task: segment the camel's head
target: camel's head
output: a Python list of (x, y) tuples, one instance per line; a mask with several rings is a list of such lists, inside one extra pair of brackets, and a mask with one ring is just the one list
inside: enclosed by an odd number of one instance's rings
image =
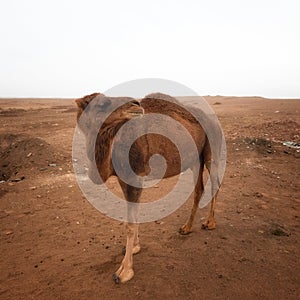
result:
[[(110, 135), (115, 132), (126, 122), (131, 119), (144, 114), (144, 110), (141, 106), (140, 102), (135, 99), (126, 97), (108, 97), (99, 93), (95, 93), (76, 100), (76, 103), (78, 107), (77, 116), (77, 120), (79, 128), (85, 134), (86, 142), (87, 156), (90, 162), (89, 167), (89, 178), (96, 183), (100, 183), (96, 179), (99, 178), (98, 173), (99, 169), (104, 169), (104, 166), (99, 167), (104, 161), (107, 163), (108, 150), (107, 148), (114, 137)], [(96, 136), (97, 138), (96, 145), (100, 145), (100, 149), (95, 149), (95, 144), (91, 141), (95, 141)], [(95, 167), (95, 151), (97, 151), (97, 155), (96, 163), (98, 167), (98, 170)], [(102, 177), (107, 177), (101, 173)]]
[(119, 123), (123, 123), (135, 117), (143, 115), (144, 111), (140, 104), (140, 102), (133, 98), (125, 97), (108, 97), (99, 93), (95, 93), (90, 95), (86, 96), (75, 101), (78, 107), (77, 116), (78, 125), (83, 132), (88, 135), (89, 130), (93, 131), (97, 131), (101, 128), (98, 126), (102, 124), (102, 127), (116, 125)]

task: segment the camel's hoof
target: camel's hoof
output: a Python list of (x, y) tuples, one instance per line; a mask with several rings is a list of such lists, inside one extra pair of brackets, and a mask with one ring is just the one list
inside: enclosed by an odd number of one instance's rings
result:
[(201, 229), (206, 230), (208, 230), (208, 225), (204, 223), (201, 225)]
[(211, 222), (207, 221), (203, 223), (202, 224), (201, 228), (205, 230), (212, 230), (216, 228), (216, 226), (215, 222)]
[(115, 284), (119, 284), (120, 283), (120, 279), (119, 276), (117, 276), (114, 272), (113, 277), (113, 279), (115, 283)]
[(187, 235), (191, 233), (191, 230), (187, 230), (184, 225), (183, 227), (182, 227), (177, 231), (182, 235)]
[[(123, 283), (124, 283), (130, 280), (134, 277), (134, 273), (133, 269), (129, 269), (125, 272), (124, 268), (121, 272), (117, 271), (113, 275), (113, 279), (116, 284)], [(118, 274), (120, 275), (117, 275)]]

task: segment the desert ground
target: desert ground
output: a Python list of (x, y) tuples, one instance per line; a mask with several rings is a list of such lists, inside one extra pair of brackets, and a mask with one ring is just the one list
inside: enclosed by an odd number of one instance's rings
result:
[[(217, 228), (211, 231), (201, 230), (201, 223), (208, 212), (208, 207), (198, 210), (192, 233), (182, 237), (178, 232), (179, 227), (184, 224), (192, 206), (192, 197), (178, 210), (166, 218), (140, 226), (141, 252), (134, 257), (135, 277), (127, 283), (116, 285), (111, 278), (122, 260), (122, 250), (126, 240), (124, 224), (100, 213), (85, 198), (77, 185), (72, 166), (72, 141), (76, 120), (76, 108), (73, 99), (0, 99), (0, 253), (0, 299), (299, 299), (300, 291), (300, 176), (300, 149), (290, 147), (283, 142), (300, 143), (300, 100), (288, 99), (275, 100), (256, 97), (205, 97), (217, 114), (225, 135), (227, 147), (227, 168), (219, 195), (215, 212)], [(152, 192), (168, 190), (173, 180), (169, 179), (160, 183)], [(114, 189), (119, 190), (115, 178), (110, 182)]]

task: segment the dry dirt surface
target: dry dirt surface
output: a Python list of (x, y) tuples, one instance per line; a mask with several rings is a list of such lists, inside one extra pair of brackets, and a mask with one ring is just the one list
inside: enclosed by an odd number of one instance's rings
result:
[[(186, 221), (193, 199), (188, 200), (179, 210), (162, 220), (140, 225), (141, 252), (134, 257), (135, 276), (129, 283), (116, 285), (111, 278), (122, 260), (122, 249), (126, 240), (124, 224), (103, 215), (90, 205), (77, 186), (72, 167), (72, 141), (75, 124), (76, 107), (73, 100), (51, 99), (0, 99), (0, 252), (0, 299), (299, 299), (300, 291), (300, 201), (299, 196), (300, 150), (283, 145), (283, 141), (300, 143), (300, 100), (273, 100), (256, 97), (248, 98), (226, 97), (206, 97), (217, 114), (224, 130), (227, 146), (227, 168), (217, 204), (216, 213), (217, 228), (212, 231), (201, 230), (201, 222), (208, 213), (208, 208), (198, 210), (192, 234), (185, 236), (178, 235), (178, 229)], [(167, 190), (171, 180), (164, 180), (153, 192)], [(111, 185), (118, 191), (116, 180), (112, 178)]]

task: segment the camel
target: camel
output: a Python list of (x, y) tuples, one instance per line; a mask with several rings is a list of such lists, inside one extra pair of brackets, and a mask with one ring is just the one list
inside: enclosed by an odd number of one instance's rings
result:
[[(99, 93), (95, 93), (76, 100), (78, 108), (77, 119), (80, 130), (84, 133), (87, 147), (87, 156), (90, 162), (88, 173), (89, 178), (95, 183), (99, 183), (99, 174), (104, 184), (112, 176), (117, 176), (116, 172), (112, 163), (112, 149), (115, 135), (128, 120), (152, 113), (166, 114), (182, 124), (188, 131), (194, 140), (198, 150), (197, 157), (189, 157), (188, 150), (184, 162), (184, 169), (193, 169), (195, 158), (201, 162), (195, 175), (194, 194), (194, 203), (189, 217), (184, 225), (180, 227), (179, 233), (185, 235), (191, 232), (194, 219), (202, 193), (204, 189), (203, 178), (204, 166), (211, 172), (213, 157), (209, 141), (203, 128), (191, 113), (183, 108), (175, 98), (161, 93), (150, 94), (139, 100), (126, 97), (108, 97)], [(163, 178), (175, 176), (181, 172), (181, 166), (179, 154), (176, 146), (162, 135), (154, 134), (148, 134), (140, 137), (133, 144), (129, 153), (129, 160), (133, 171), (139, 175), (144, 176), (150, 173), (149, 160), (153, 154), (161, 154), (166, 160), (166, 170)], [(126, 222), (127, 239), (124, 257), (120, 266), (113, 276), (114, 281), (123, 283), (129, 280), (134, 276), (133, 263), (133, 255), (141, 251), (138, 233), (138, 224), (133, 221)], [(138, 203), (142, 192), (142, 188), (130, 185), (118, 177), (118, 180), (126, 200), (131, 203)], [(217, 192), (212, 199), (208, 216), (202, 225), (202, 229), (215, 229), (216, 225), (214, 211)], [(97, 135), (95, 144), (91, 145), (91, 135)], [(112, 112), (105, 120), (101, 119), (106, 111)], [(194, 110), (196, 114), (200, 113), (202, 118), (205, 119), (204, 114), (198, 110)], [(100, 129), (96, 124), (100, 119), (103, 123)], [(116, 104), (125, 103), (114, 110)], [(84, 113), (85, 115), (84, 121), (79, 121)], [(127, 158), (119, 157), (120, 162)], [(117, 142), (122, 146), (122, 140)], [(90, 105), (93, 101), (98, 104)]]

